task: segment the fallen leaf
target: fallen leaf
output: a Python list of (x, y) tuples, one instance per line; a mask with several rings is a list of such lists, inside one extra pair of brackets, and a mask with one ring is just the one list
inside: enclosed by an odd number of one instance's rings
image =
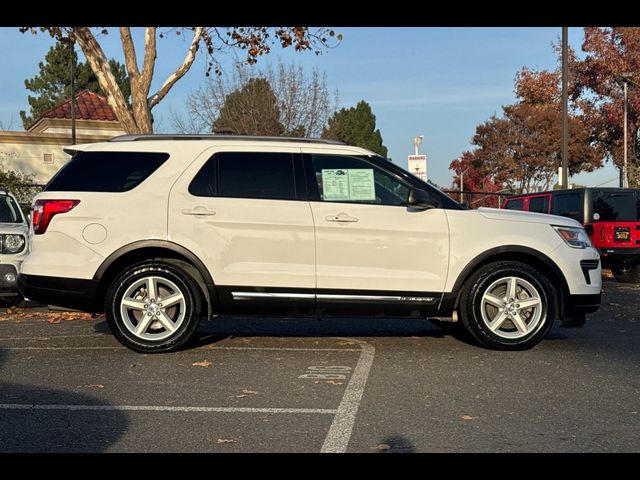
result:
[(205, 359), (206, 360), (204, 360), (200, 362), (194, 362), (193, 361), (192, 366), (196, 366), (208, 368), (212, 365), (212, 362), (209, 361)]
[(469, 415), (463, 415), (461, 418), (466, 421), (475, 419), (478, 417), (474, 417)]
[(236, 395), (236, 398), (240, 398), (249, 396), (257, 394), (259, 392), (247, 389), (243, 389), (242, 391), (241, 389), (241, 394)]
[(100, 389), (104, 388), (104, 385), (100, 384), (89, 384), (84, 386), (88, 388), (93, 388)]
[(382, 450), (380, 451), (390, 450), (391, 448), (391, 446), (387, 444), (382, 443), (373, 448), (376, 450)]
[(348, 341), (340, 341), (342, 342), (337, 342), (338, 345), (354, 345), (355, 343), (356, 342)]
[(57, 324), (61, 323), (61, 319), (57, 317), (51, 317), (53, 318), (49, 318), (47, 321), (48, 324)]
[(236, 440), (230, 439), (218, 438), (217, 441), (218, 444), (232, 443), (236, 443)]

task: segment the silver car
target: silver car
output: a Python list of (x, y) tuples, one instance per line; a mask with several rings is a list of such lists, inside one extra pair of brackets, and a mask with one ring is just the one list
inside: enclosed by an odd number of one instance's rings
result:
[(17, 285), (17, 276), (20, 265), (27, 253), (28, 225), (15, 196), (0, 187), (0, 302), (17, 303), (21, 298)]

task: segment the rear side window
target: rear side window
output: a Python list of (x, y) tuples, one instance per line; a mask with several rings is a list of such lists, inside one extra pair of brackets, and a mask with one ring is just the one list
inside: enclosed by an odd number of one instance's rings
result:
[(554, 197), (552, 208), (553, 208), (553, 214), (572, 218), (582, 223), (583, 221), (583, 212), (582, 197), (581, 193), (577, 192), (576, 193), (558, 194)]
[(293, 157), (292, 153), (262, 152), (221, 152), (216, 155), (218, 166), (218, 196), (223, 197), (286, 200), (295, 200), (296, 196)]
[(505, 209), (519, 210), (523, 210), (524, 200), (522, 199), (517, 199), (515, 200), (511, 200), (507, 201), (505, 205)]
[(44, 189), (44, 191), (73, 191), (96, 192), (123, 192), (131, 190), (141, 183), (163, 164), (169, 157), (169, 153), (133, 152), (108, 152), (81, 152), (77, 154), (54, 176)]
[(529, 203), (529, 212), (549, 213), (549, 196), (542, 196), (540, 197), (536, 197), (530, 198)]

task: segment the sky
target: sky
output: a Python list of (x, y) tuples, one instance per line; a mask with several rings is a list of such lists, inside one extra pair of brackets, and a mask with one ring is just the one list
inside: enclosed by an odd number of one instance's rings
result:
[[(561, 27), (337, 27), (335, 31), (344, 35), (341, 44), (317, 56), (310, 52), (301, 53), (275, 47), (269, 55), (258, 60), (258, 68), (281, 60), (286, 63), (293, 61), (310, 70), (314, 67), (325, 73), (330, 91), (338, 90), (340, 107), (351, 107), (363, 99), (371, 105), (390, 158), (403, 168), (407, 168), (407, 155), (414, 153), (413, 139), (419, 135), (425, 136), (419, 152), (428, 156), (429, 178), (442, 187), (452, 186), (453, 172), (448, 169), (450, 162), (472, 147), (470, 141), (478, 124), (501, 112), (501, 106), (514, 102), (514, 76), (524, 66), (534, 69), (555, 69), (559, 61), (551, 45), (560, 40)], [(46, 35), (21, 34), (16, 27), (0, 27), (0, 128), (22, 131), (19, 110), (28, 110), (27, 95), (24, 80), (38, 74), (38, 65), (54, 41)], [(205, 57), (200, 55), (187, 75), (177, 83), (165, 99), (153, 110), (157, 133), (172, 132), (171, 112), (184, 113), (187, 96), (205, 81)], [(152, 91), (156, 90), (181, 62), (188, 47), (188, 39), (172, 35), (158, 41), (158, 54)], [(609, 164), (596, 172), (571, 176), (571, 182), (589, 186), (617, 186), (618, 172)], [(117, 29), (111, 29), (109, 35), (100, 38), (106, 56), (124, 62)], [(581, 28), (573, 27), (569, 29), (569, 45), (580, 54), (583, 37)], [(143, 54), (141, 29), (133, 29), (140, 60)], [(231, 71), (233, 60), (229, 56), (220, 59), (224, 71)]]

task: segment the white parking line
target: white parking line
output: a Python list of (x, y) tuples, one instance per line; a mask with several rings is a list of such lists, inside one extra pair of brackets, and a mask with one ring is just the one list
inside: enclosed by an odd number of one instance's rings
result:
[[(189, 350), (200, 353), (204, 350), (247, 350), (270, 351), (304, 351), (319, 352), (323, 351), (336, 352), (361, 352), (361, 349), (327, 348), (303, 348), (281, 347), (206, 347)], [(13, 347), (8, 347), (0, 346), (0, 351), (27, 350), (127, 350), (122, 346), (63, 346), (57, 347), (35, 346)]]
[(102, 405), (59, 405), (53, 404), (49, 405), (29, 404), (0, 404), (0, 410), (56, 410), (79, 411), (158, 411), (181, 412), (210, 412), (233, 413), (266, 413), (279, 414), (283, 413), (288, 414), (336, 414), (339, 410), (333, 409), (291, 408), (259, 408), (237, 407), (192, 407), (186, 406), (182, 407), (170, 406), (144, 406), (126, 405), (122, 406)]
[[(122, 406), (102, 405), (49, 405), (27, 404), (0, 404), (0, 410), (57, 410), (80, 411), (148, 411), (191, 412), (252, 413), (285, 414), (331, 414), (335, 416), (321, 449), (321, 453), (341, 453), (346, 452), (352, 433), (356, 417), (373, 361), (375, 353), (374, 347), (365, 342), (352, 339), (347, 340), (360, 344), (361, 349), (331, 348), (260, 347), (223, 346), (217, 347), (202, 347), (192, 350), (200, 352), (204, 349), (215, 350), (295, 351), (302, 351), (319, 352), (323, 351), (340, 352), (361, 352), (340, 404), (337, 409), (288, 408), (254, 408), (232, 407), (150, 406), (126, 405)], [(30, 346), (26, 347), (0, 347), (0, 350), (125, 350), (125, 347), (115, 346), (57, 347), (43, 347)]]
[(361, 347), (361, 354), (352, 375), (337, 411), (336, 415), (321, 449), (321, 453), (345, 453), (351, 436), (357, 412), (364, 390), (373, 361), (375, 351), (374, 347), (364, 342), (358, 342)]

